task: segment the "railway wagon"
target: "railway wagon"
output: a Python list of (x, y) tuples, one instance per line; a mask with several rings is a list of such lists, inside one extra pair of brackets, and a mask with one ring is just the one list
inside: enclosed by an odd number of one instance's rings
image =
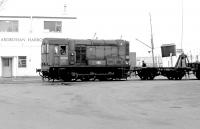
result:
[(130, 67), (128, 61), (129, 63), (129, 42), (124, 40), (92, 40), (88, 39), (86, 40), (76, 39), (54, 38), (45, 38), (42, 43), (41, 50), (41, 67), (40, 74), (43, 78), (47, 78), (50, 80), (58, 80), (71, 81), (80, 80), (84, 81), (97, 79), (100, 80), (110, 80), (127, 79)]
[(160, 76), (161, 75), (168, 78), (170, 80), (180, 80), (185, 76), (187, 75), (194, 74), (199, 81), (200, 79), (200, 62), (196, 62), (190, 63), (189, 62), (186, 55), (183, 52), (179, 57), (177, 61), (175, 66), (173, 67), (136, 67), (133, 69), (131, 70), (134, 72), (142, 79), (140, 80), (153, 80), (156, 76)]

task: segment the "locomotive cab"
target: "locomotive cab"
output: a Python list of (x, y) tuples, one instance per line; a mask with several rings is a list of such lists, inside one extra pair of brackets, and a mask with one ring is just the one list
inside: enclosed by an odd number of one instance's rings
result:
[[(41, 48), (42, 48), (41, 53), (42, 57), (41, 61), (42, 59), (42, 69), (46, 69), (44, 68), (49, 67), (55, 66), (56, 67), (61, 66), (65, 66), (69, 65), (70, 60), (68, 59), (72, 59), (73, 61), (73, 57), (69, 58), (69, 46), (66, 40), (60, 40), (58, 43), (58, 40), (45, 40), (44, 38)], [(74, 55), (74, 53), (72, 54), (70, 54), (70, 56)]]

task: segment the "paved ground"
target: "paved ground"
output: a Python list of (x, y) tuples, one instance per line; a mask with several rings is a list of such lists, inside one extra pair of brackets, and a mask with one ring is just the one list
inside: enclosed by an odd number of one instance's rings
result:
[(39, 77), (32, 78), (0, 78), (0, 129), (200, 129), (200, 81), (192, 79), (192, 80), (185, 79), (181, 81), (171, 81), (159, 78), (153, 81), (141, 81), (137, 79), (129, 79), (128, 81), (88, 82), (69, 82), (65, 83), (59, 82), (51, 83), (53, 82), (43, 82)]

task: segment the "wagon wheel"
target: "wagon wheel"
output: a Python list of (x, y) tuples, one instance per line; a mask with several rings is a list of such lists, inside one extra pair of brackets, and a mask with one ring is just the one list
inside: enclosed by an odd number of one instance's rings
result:
[(179, 78), (177, 79), (182, 80), (183, 76), (179, 76)]
[(179, 74), (178, 80), (182, 80), (182, 79), (184, 75), (185, 74), (181, 74), (180, 76)]
[(198, 72), (195, 72), (196, 77), (199, 81), (200, 79), (200, 71), (196, 71)]
[(174, 76), (172, 80), (180, 80), (180, 76)]
[(178, 71), (180, 72), (177, 71), (174, 75), (174, 79), (177, 80), (181, 80), (185, 74), (185, 73)]
[(200, 80), (200, 75), (196, 75), (197, 79)]
[(180, 74), (179, 76), (177, 72), (174, 76), (174, 80), (179, 80), (179, 78)]
[(173, 80), (173, 77), (169, 76), (167, 76), (168, 80)]
[(147, 78), (148, 77), (144, 76), (139, 77), (142, 79), (140, 80), (147, 80)]

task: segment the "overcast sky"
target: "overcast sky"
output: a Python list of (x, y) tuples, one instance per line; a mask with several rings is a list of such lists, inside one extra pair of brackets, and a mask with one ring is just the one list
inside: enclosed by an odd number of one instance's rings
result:
[[(137, 38), (150, 46), (150, 20), (149, 13), (151, 13), (152, 19), (153, 34), (154, 40), (155, 50), (158, 50), (160, 53), (160, 46), (163, 44), (175, 43), (177, 48), (181, 48), (181, 41), (182, 19), (182, 0), (7, 0), (1, 9), (0, 15), (42, 15), (55, 16), (62, 15), (64, 8), (63, 9), (64, 4), (67, 4), (67, 16), (78, 17), (73, 27), (74, 29), (68, 34), (69, 38), (80, 38), (84, 39), (93, 38), (94, 33), (100, 39), (118, 39), (122, 36), (123, 39), (130, 41), (130, 51), (136, 51), (138, 56), (147, 56), (150, 54), (148, 52), (150, 49), (139, 42), (135, 40)], [(200, 8), (199, 9), (200, 2), (197, 0), (183, 0), (183, 49), (189, 49), (199, 51), (200, 47), (200, 14), (199, 16)]]

